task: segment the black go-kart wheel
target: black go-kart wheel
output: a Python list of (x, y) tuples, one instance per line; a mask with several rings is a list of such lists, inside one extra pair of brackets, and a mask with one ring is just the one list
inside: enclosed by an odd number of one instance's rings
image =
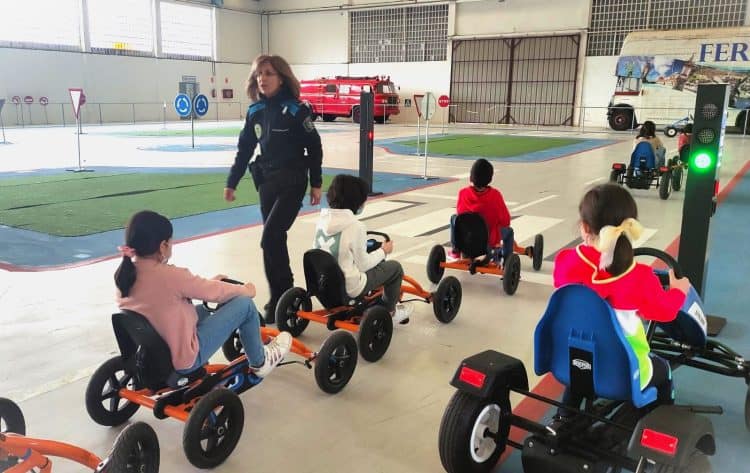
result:
[(338, 393), (347, 385), (355, 370), (358, 358), (356, 341), (350, 333), (344, 330), (336, 330), (325, 340), (319, 351), (315, 360), (315, 378), (320, 390), (330, 394)]
[[(25, 420), (23, 414), (19, 406), (9, 399), (4, 398), (0, 398), (0, 433), (13, 433), (21, 435), (26, 435)], [(0, 471), (4, 471), (18, 464), (18, 457), (12, 456), (7, 456), (0, 460)]]
[(750, 430), (750, 387), (749, 385), (746, 395), (744, 410), (745, 423), (747, 430)]
[(435, 245), (430, 252), (427, 263), (427, 267), (426, 267), (428, 279), (433, 283), (437, 284), (442, 278), (446, 269), (439, 264), (446, 262), (446, 253), (444, 247), (441, 245)]
[(442, 464), (448, 473), (488, 473), (495, 469), (498, 459), (505, 449), (510, 427), (510, 401), (507, 396), (502, 400), (481, 399), (464, 392), (456, 391), (451, 399), (442, 418), (439, 434), (439, 452)]
[(442, 323), (449, 323), (455, 318), (459, 311), (462, 299), (462, 288), (460, 283), (457, 278), (450, 276), (440, 282), (432, 297), (432, 304), (435, 317)]
[(513, 252), (504, 264), (503, 281), (502, 283), (504, 292), (509, 295), (513, 295), (517, 289), (520, 281), (521, 265), (519, 256)]
[(672, 174), (672, 181), (671, 183), (673, 191), (680, 191), (682, 186), (683, 169), (681, 166), (673, 169)]
[(534, 244), (532, 252), (532, 268), (536, 271), (540, 270), (543, 262), (544, 242), (543, 235), (537, 234), (534, 240)]
[(284, 292), (277, 304), (276, 309), (276, 322), (279, 330), (289, 332), (293, 337), (297, 337), (302, 334), (309, 324), (309, 320), (297, 316), (297, 312), (301, 310), (308, 312), (312, 310), (312, 303), (304, 289), (297, 287), (293, 287)]
[(236, 447), (242, 433), (244, 422), (244, 408), (237, 394), (225, 388), (218, 388), (211, 391), (199, 400), (191, 412), (186, 424), (183, 434), (183, 449), (188, 460), (191, 464), (199, 468), (213, 468), (224, 462)]
[(85, 394), (86, 409), (92, 420), (101, 425), (108, 426), (119, 426), (133, 416), (140, 406), (120, 397), (119, 392), (122, 388), (137, 389), (132, 374), (126, 372), (124, 362), (121, 356), (117, 356), (108, 360), (95, 371), (88, 383)]
[(612, 183), (618, 183), (619, 179), (620, 171), (615, 169), (612, 169), (610, 173), (609, 178), (609, 182)]
[(382, 306), (372, 306), (366, 310), (360, 322), (358, 335), (359, 351), (362, 356), (366, 361), (373, 362), (377, 361), (386, 353), (391, 341), (393, 330), (393, 325), (392, 318), (388, 311)]
[(103, 471), (110, 473), (128, 473), (132, 472), (145, 473), (158, 473), (160, 462), (160, 448), (156, 433), (149, 425), (143, 422), (136, 422), (123, 430), (116, 439), (110, 454), (105, 461), (106, 467)]
[[(222, 346), (222, 352), (227, 360), (231, 362), (232, 361), (244, 354), (244, 349), (239, 335), (239, 331), (235, 329)], [(260, 327), (265, 327), (266, 325), (265, 321), (262, 316), (258, 313), (259, 323)]]
[(659, 197), (663, 200), (667, 200), (671, 193), (672, 187), (672, 175), (671, 170), (663, 173), (660, 177), (659, 182)]
[(677, 135), (678, 132), (677, 129), (676, 129), (672, 127), (665, 127), (664, 132), (666, 136), (671, 138)]

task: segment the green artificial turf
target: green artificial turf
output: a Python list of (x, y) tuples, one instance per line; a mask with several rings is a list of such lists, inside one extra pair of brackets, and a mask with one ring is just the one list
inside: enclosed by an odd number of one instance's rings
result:
[[(257, 192), (250, 180), (244, 179), (236, 194), (237, 200), (231, 204), (222, 200), (227, 173), (97, 173), (61, 174), (0, 179), (0, 224), (60, 236), (79, 236), (122, 228), (133, 213), (145, 209), (151, 209), (171, 218), (181, 217), (259, 203)], [(324, 189), (328, 186), (333, 176), (324, 174)]]
[[(142, 137), (168, 137), (191, 136), (191, 129), (175, 129), (173, 130), (168, 129), (164, 130), (145, 130), (114, 133), (121, 136)], [(238, 126), (234, 127), (195, 128), (195, 136), (208, 137), (238, 137), (242, 128)]]
[[(554, 138), (506, 135), (450, 135), (434, 138), (430, 138), (428, 142), (428, 153), (449, 155), (478, 156), (490, 158), (504, 158), (578, 143), (585, 140), (562, 138)], [(417, 143), (416, 139), (398, 143), (397, 144), (416, 147)], [(424, 140), (419, 146), (424, 147)]]

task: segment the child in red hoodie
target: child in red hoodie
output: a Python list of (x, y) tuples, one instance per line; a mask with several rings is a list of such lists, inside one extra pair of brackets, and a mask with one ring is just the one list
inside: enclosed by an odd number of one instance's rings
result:
[[(625, 337), (638, 360), (641, 390), (651, 386), (657, 387), (659, 399), (665, 403), (673, 399), (671, 373), (667, 362), (651, 353), (641, 319), (663, 322), (674, 320), (683, 304), (691, 284), (687, 278), (676, 279), (670, 270), (670, 288), (665, 290), (650, 266), (634, 262), (632, 242), (640, 237), (642, 228), (637, 220), (637, 206), (629, 192), (621, 186), (607, 183), (597, 186), (587, 192), (579, 205), (581, 235), (584, 242), (575, 248), (561, 250), (556, 257), (553, 274), (555, 287), (571, 284), (582, 284), (592, 289), (609, 303), (615, 311)], [(565, 393), (564, 402), (570, 405), (580, 404), (580, 400), (571, 398)]]
[[(488, 227), (488, 245), (492, 248), (497, 247), (502, 239), (503, 245), (503, 261), (504, 263), (513, 251), (514, 243), (514, 237), (513, 230), (510, 226), (511, 217), (501, 192), (497, 189), (489, 185), (492, 180), (494, 171), (492, 164), (485, 159), (478, 159), (472, 166), (470, 174), (470, 185), (459, 191), (456, 210), (458, 214), (472, 212), (480, 214)], [(455, 216), (451, 220), (451, 242), (453, 246), (451, 256), (455, 258), (461, 257), (455, 248), (454, 226)]]

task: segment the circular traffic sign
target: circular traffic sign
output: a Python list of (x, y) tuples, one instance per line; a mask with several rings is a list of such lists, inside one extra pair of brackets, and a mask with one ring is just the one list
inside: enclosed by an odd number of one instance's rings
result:
[(176, 111), (178, 115), (182, 117), (186, 117), (190, 115), (192, 110), (192, 106), (191, 101), (188, 95), (183, 93), (179, 93), (176, 97), (174, 101), (174, 106)]
[(438, 105), (443, 108), (448, 107), (450, 104), (450, 100), (449, 96), (445, 95), (441, 95), (438, 100)]
[(209, 103), (207, 97), (202, 94), (198, 94), (194, 99), (193, 105), (195, 112), (198, 116), (204, 116), (207, 112), (209, 107)]
[(24, 99), (24, 103), (29, 104), (33, 103), (34, 101), (33, 97), (31, 96), (25, 96)]
[(46, 97), (44, 96), (39, 98), (39, 103), (44, 106), (48, 105), (49, 101), (50, 100)]
[(15, 104), (20, 104), (21, 100), (21, 97), (19, 96), (14, 96), (11, 98), (11, 102)]

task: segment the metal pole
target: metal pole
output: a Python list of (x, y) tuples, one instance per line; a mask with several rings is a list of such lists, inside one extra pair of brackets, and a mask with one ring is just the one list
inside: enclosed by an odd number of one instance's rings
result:
[(424, 157), (424, 168), (423, 179), (428, 179), (427, 174), (427, 165), (428, 143), (428, 137), (430, 120), (428, 119), (426, 122), (425, 146)]
[(64, 104), (61, 103), (60, 105), (61, 107), (61, 114), (63, 127), (67, 126), (66, 125), (64, 109)]
[(166, 102), (163, 102), (163, 129), (166, 129)]
[(444, 107), (446, 108), (443, 108), (442, 121), (442, 127), (441, 134), (444, 134), (445, 132), (445, 114), (448, 109), (448, 107)]
[(417, 126), (418, 130), (417, 139), (417, 147), (416, 145), (417, 150), (416, 155), (419, 156), (421, 155), (420, 150), (420, 144), (421, 134), (420, 121), (419, 112), (417, 115)]
[(80, 125), (80, 113), (77, 119), (79, 128), (79, 132), (77, 135), (77, 141), (78, 161), (78, 169), (80, 170), (82, 169), (81, 162), (80, 138), (81, 134), (80, 133), (81, 126)]
[(6, 144), (6, 138), (4, 128), (4, 124), (2, 119), (2, 115), (0, 113), (0, 129), (2, 129), (3, 143), (4, 144)]
[(750, 115), (750, 109), (746, 109), (745, 112), (745, 118), (744, 122), (743, 135), (747, 135), (748, 127), (748, 119)]
[(99, 116), (100, 122), (100, 126), (104, 125), (103, 124), (103, 119), (101, 103), (99, 103), (98, 106)]
[(194, 135), (194, 115), (191, 110), (191, 134), (192, 144), (192, 148), (195, 148)]
[(132, 112), (132, 121), (134, 125), (136, 123), (135, 112), (135, 104), (133, 103), (131, 104)]
[(45, 121), (46, 125), (49, 125), (48, 115), (47, 108), (45, 105), (44, 107)]

